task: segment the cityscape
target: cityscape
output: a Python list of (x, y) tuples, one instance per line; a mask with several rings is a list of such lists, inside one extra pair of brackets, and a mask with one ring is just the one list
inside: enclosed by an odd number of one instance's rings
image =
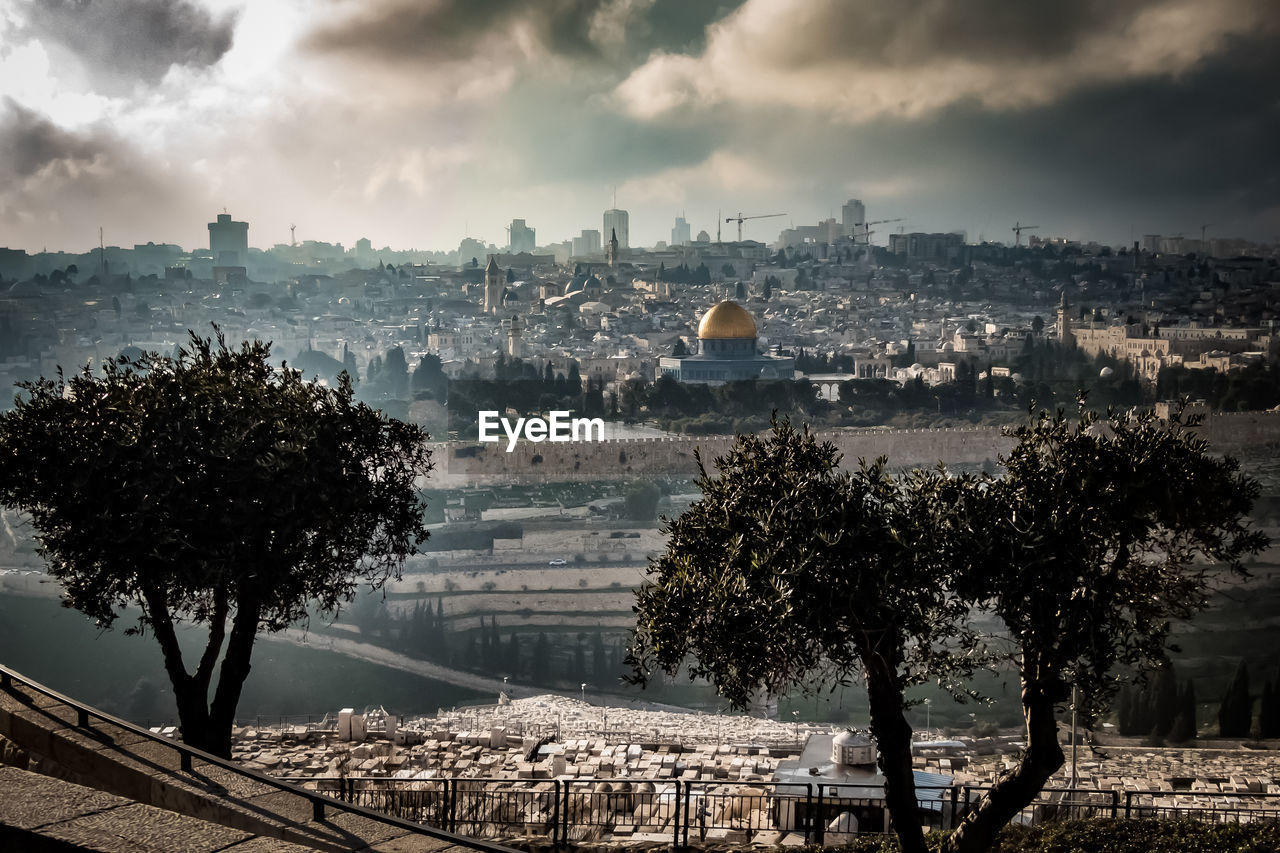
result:
[(794, 0), (435, 3), (194, 0), (0, 4), (0, 539), (0, 845), (23, 849), (270, 849), (763, 849), (787, 845), (975, 853), (1065, 833), (1069, 850), (1131, 850), (1227, 849), (1280, 849), (1280, 657), (1274, 643), (1280, 592), (1280, 195), (1276, 195), (1280, 14), (1253, 0), (1024, 4)]

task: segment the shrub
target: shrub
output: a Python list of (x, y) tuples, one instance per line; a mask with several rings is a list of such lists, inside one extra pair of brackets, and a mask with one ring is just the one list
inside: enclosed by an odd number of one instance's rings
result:
[[(1280, 821), (1262, 821), (1245, 824), (1214, 824), (1188, 819), (1099, 819), (1050, 822), (1032, 827), (1010, 825), (1003, 830), (992, 853), (1272, 853), (1280, 848)], [(897, 839), (892, 836), (869, 835), (857, 839), (849, 845), (824, 848), (812, 844), (801, 849), (802, 853), (818, 853), (824, 849), (846, 853), (898, 853)], [(948, 834), (935, 832), (926, 836), (930, 851), (937, 850)]]

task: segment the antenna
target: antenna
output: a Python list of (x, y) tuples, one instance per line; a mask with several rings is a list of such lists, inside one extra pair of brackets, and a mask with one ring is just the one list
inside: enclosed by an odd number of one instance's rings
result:
[(716, 242), (719, 243), (721, 242), (721, 226), (720, 221), (722, 218), (722, 212), (719, 208), (717, 211), (717, 231)]
[(617, 187), (615, 183), (613, 186), (613, 209), (617, 210), (617, 203), (616, 199), (617, 193)]

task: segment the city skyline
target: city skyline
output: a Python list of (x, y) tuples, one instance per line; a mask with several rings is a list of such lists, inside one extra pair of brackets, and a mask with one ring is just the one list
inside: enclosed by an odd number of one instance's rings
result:
[(744, 223), (743, 237), (771, 243), (785, 227), (836, 218), (848, 198), (862, 199), (870, 219), (902, 218), (906, 231), (966, 231), (968, 238), (1011, 242), (1013, 222), (1037, 222), (1039, 234), (1119, 244), (1149, 233), (1226, 236), (1273, 242), (1280, 234), (1280, 159), (1271, 151), (1280, 123), (1274, 100), (1280, 75), (1280, 8), (1260, 0), (1000, 3), (854, 3), (749, 0), (735, 4), (654, 0), (327, 3), (293, 0), (243, 4), (229, 0), (122, 0), (81, 4), (6, 0), (0, 6), (0, 241), (15, 247), (79, 252), (96, 245), (100, 225), (110, 243), (172, 242), (191, 248), (207, 245), (206, 225), (216, 211), (249, 222), (252, 246), (311, 240), (450, 251), (467, 235), (503, 247), (511, 220), (523, 218), (545, 246), (597, 228), (609, 207), (629, 211), (631, 246), (669, 240), (677, 216), (697, 231), (737, 236), (727, 216), (786, 213), (786, 218)]

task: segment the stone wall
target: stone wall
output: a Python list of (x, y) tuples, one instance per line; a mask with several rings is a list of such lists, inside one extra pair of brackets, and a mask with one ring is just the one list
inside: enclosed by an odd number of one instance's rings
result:
[[(595, 443), (537, 443), (522, 441), (508, 454), (505, 442), (489, 444), (458, 442), (437, 445), (435, 459), (450, 479), (477, 485), (487, 485), (664, 478), (694, 478), (697, 473), (694, 451), (699, 448), (706, 464), (727, 451), (734, 439), (730, 436), (693, 436), (611, 441)], [(845, 467), (855, 467), (859, 458), (871, 460), (884, 455), (892, 467), (930, 467), (941, 461), (949, 465), (992, 463), (1013, 445), (997, 426), (906, 430), (870, 428), (818, 433), (821, 439), (834, 442), (843, 454)], [(1280, 441), (1280, 412), (1256, 412), (1208, 416), (1201, 429), (1215, 450), (1227, 452)]]
[[(439, 447), (449, 477), (462, 477), (476, 485), (615, 480), (638, 478), (694, 478), (697, 472), (695, 450), (700, 451), (705, 464), (728, 451), (733, 439), (730, 435), (623, 440), (594, 443), (543, 443), (521, 442), (509, 453), (499, 444), (450, 443)], [(821, 439), (834, 442), (843, 454), (845, 466), (856, 466), (859, 456), (870, 460), (885, 454), (893, 466), (931, 466), (942, 460), (950, 464), (992, 461), (1011, 444), (996, 428), (928, 430), (853, 430), (819, 434)]]

